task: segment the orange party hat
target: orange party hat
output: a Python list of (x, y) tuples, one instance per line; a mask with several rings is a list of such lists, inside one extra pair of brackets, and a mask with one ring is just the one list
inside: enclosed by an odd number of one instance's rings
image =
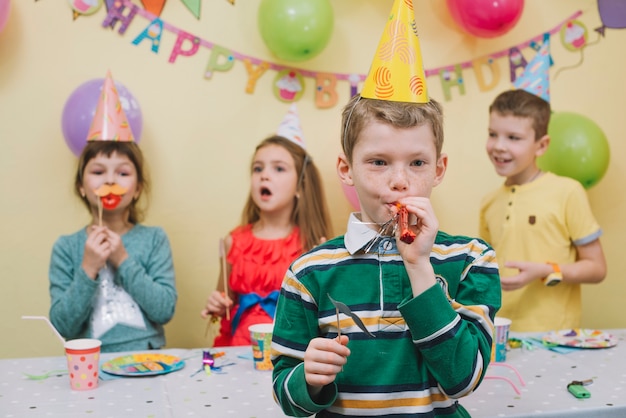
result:
[(429, 100), (421, 55), (421, 50), (417, 30), (412, 0), (395, 0), (388, 20), (368, 75), (365, 81), (360, 95), (364, 98), (403, 102), (420, 103), (427, 103)]
[(306, 146), (302, 130), (301, 128), (299, 116), (297, 110), (296, 105), (293, 101), (288, 111), (278, 128), (276, 134), (286, 138), (300, 146), (306, 150)]
[(107, 74), (90, 128), (87, 137), (87, 141), (119, 141), (134, 142), (134, 137), (127, 118), (121, 104), (118, 93), (109, 70)]

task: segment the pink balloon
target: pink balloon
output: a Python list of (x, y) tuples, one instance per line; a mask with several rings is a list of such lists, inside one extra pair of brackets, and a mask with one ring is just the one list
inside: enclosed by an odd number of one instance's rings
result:
[(0, 0), (0, 33), (4, 29), (10, 13), (10, 0)]
[(478, 37), (489, 38), (500, 36), (512, 29), (521, 17), (524, 5), (524, 0), (447, 0), (447, 5), (454, 21), (465, 31), (470, 34)]
[[(62, 121), (62, 129), (65, 141), (69, 148), (76, 156), (80, 156), (81, 153), (86, 144), (87, 137), (92, 120), (95, 114), (97, 104), (104, 82), (104, 78), (87, 81), (76, 88), (67, 100), (63, 110)], [(120, 102), (132, 130), (136, 143), (139, 143), (143, 127), (141, 110), (137, 101), (127, 88), (117, 81), (115, 83)]]
[(345, 184), (342, 181), (341, 185), (345, 196), (356, 212), (360, 211), (360, 202), (359, 202), (355, 187), (353, 186), (349, 186)]

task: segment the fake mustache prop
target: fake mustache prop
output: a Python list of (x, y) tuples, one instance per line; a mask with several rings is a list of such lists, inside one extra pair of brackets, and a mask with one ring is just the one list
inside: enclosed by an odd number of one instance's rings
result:
[(98, 188), (93, 191), (99, 197), (98, 202), (98, 215), (99, 225), (102, 226), (102, 217), (103, 207), (108, 210), (114, 209), (121, 201), (122, 196), (125, 194), (128, 189), (121, 186), (117, 184), (107, 185), (109, 184), (103, 184)]
[(94, 190), (94, 192), (100, 199), (104, 208), (107, 209), (113, 209), (121, 202), (121, 197), (125, 194), (128, 189), (116, 184), (111, 185), (105, 184)]

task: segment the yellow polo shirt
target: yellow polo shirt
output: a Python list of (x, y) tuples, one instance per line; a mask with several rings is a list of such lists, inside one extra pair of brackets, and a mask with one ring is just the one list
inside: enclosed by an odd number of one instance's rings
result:
[[(506, 261), (554, 262), (561, 264), (573, 263), (576, 259), (576, 245), (587, 244), (599, 238), (602, 231), (591, 210), (585, 190), (577, 180), (549, 173), (545, 174), (528, 184), (512, 186), (502, 186), (486, 196), (481, 203), (480, 218), (480, 236), (494, 247), (502, 277), (518, 274), (517, 269), (508, 269), (503, 266)], [(539, 279), (520, 289), (502, 292), (502, 307), (497, 315), (512, 319), (511, 330), (519, 332), (539, 332), (580, 327), (581, 315), (581, 289), (579, 284), (561, 283), (552, 287), (546, 287)]]

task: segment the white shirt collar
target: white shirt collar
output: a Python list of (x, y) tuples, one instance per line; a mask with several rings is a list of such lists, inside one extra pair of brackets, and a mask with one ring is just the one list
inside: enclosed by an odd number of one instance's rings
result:
[(352, 212), (348, 221), (347, 231), (344, 237), (344, 241), (346, 248), (351, 255), (362, 249), (372, 240), (377, 236), (378, 231), (373, 229), (368, 225), (362, 222), (360, 212)]

